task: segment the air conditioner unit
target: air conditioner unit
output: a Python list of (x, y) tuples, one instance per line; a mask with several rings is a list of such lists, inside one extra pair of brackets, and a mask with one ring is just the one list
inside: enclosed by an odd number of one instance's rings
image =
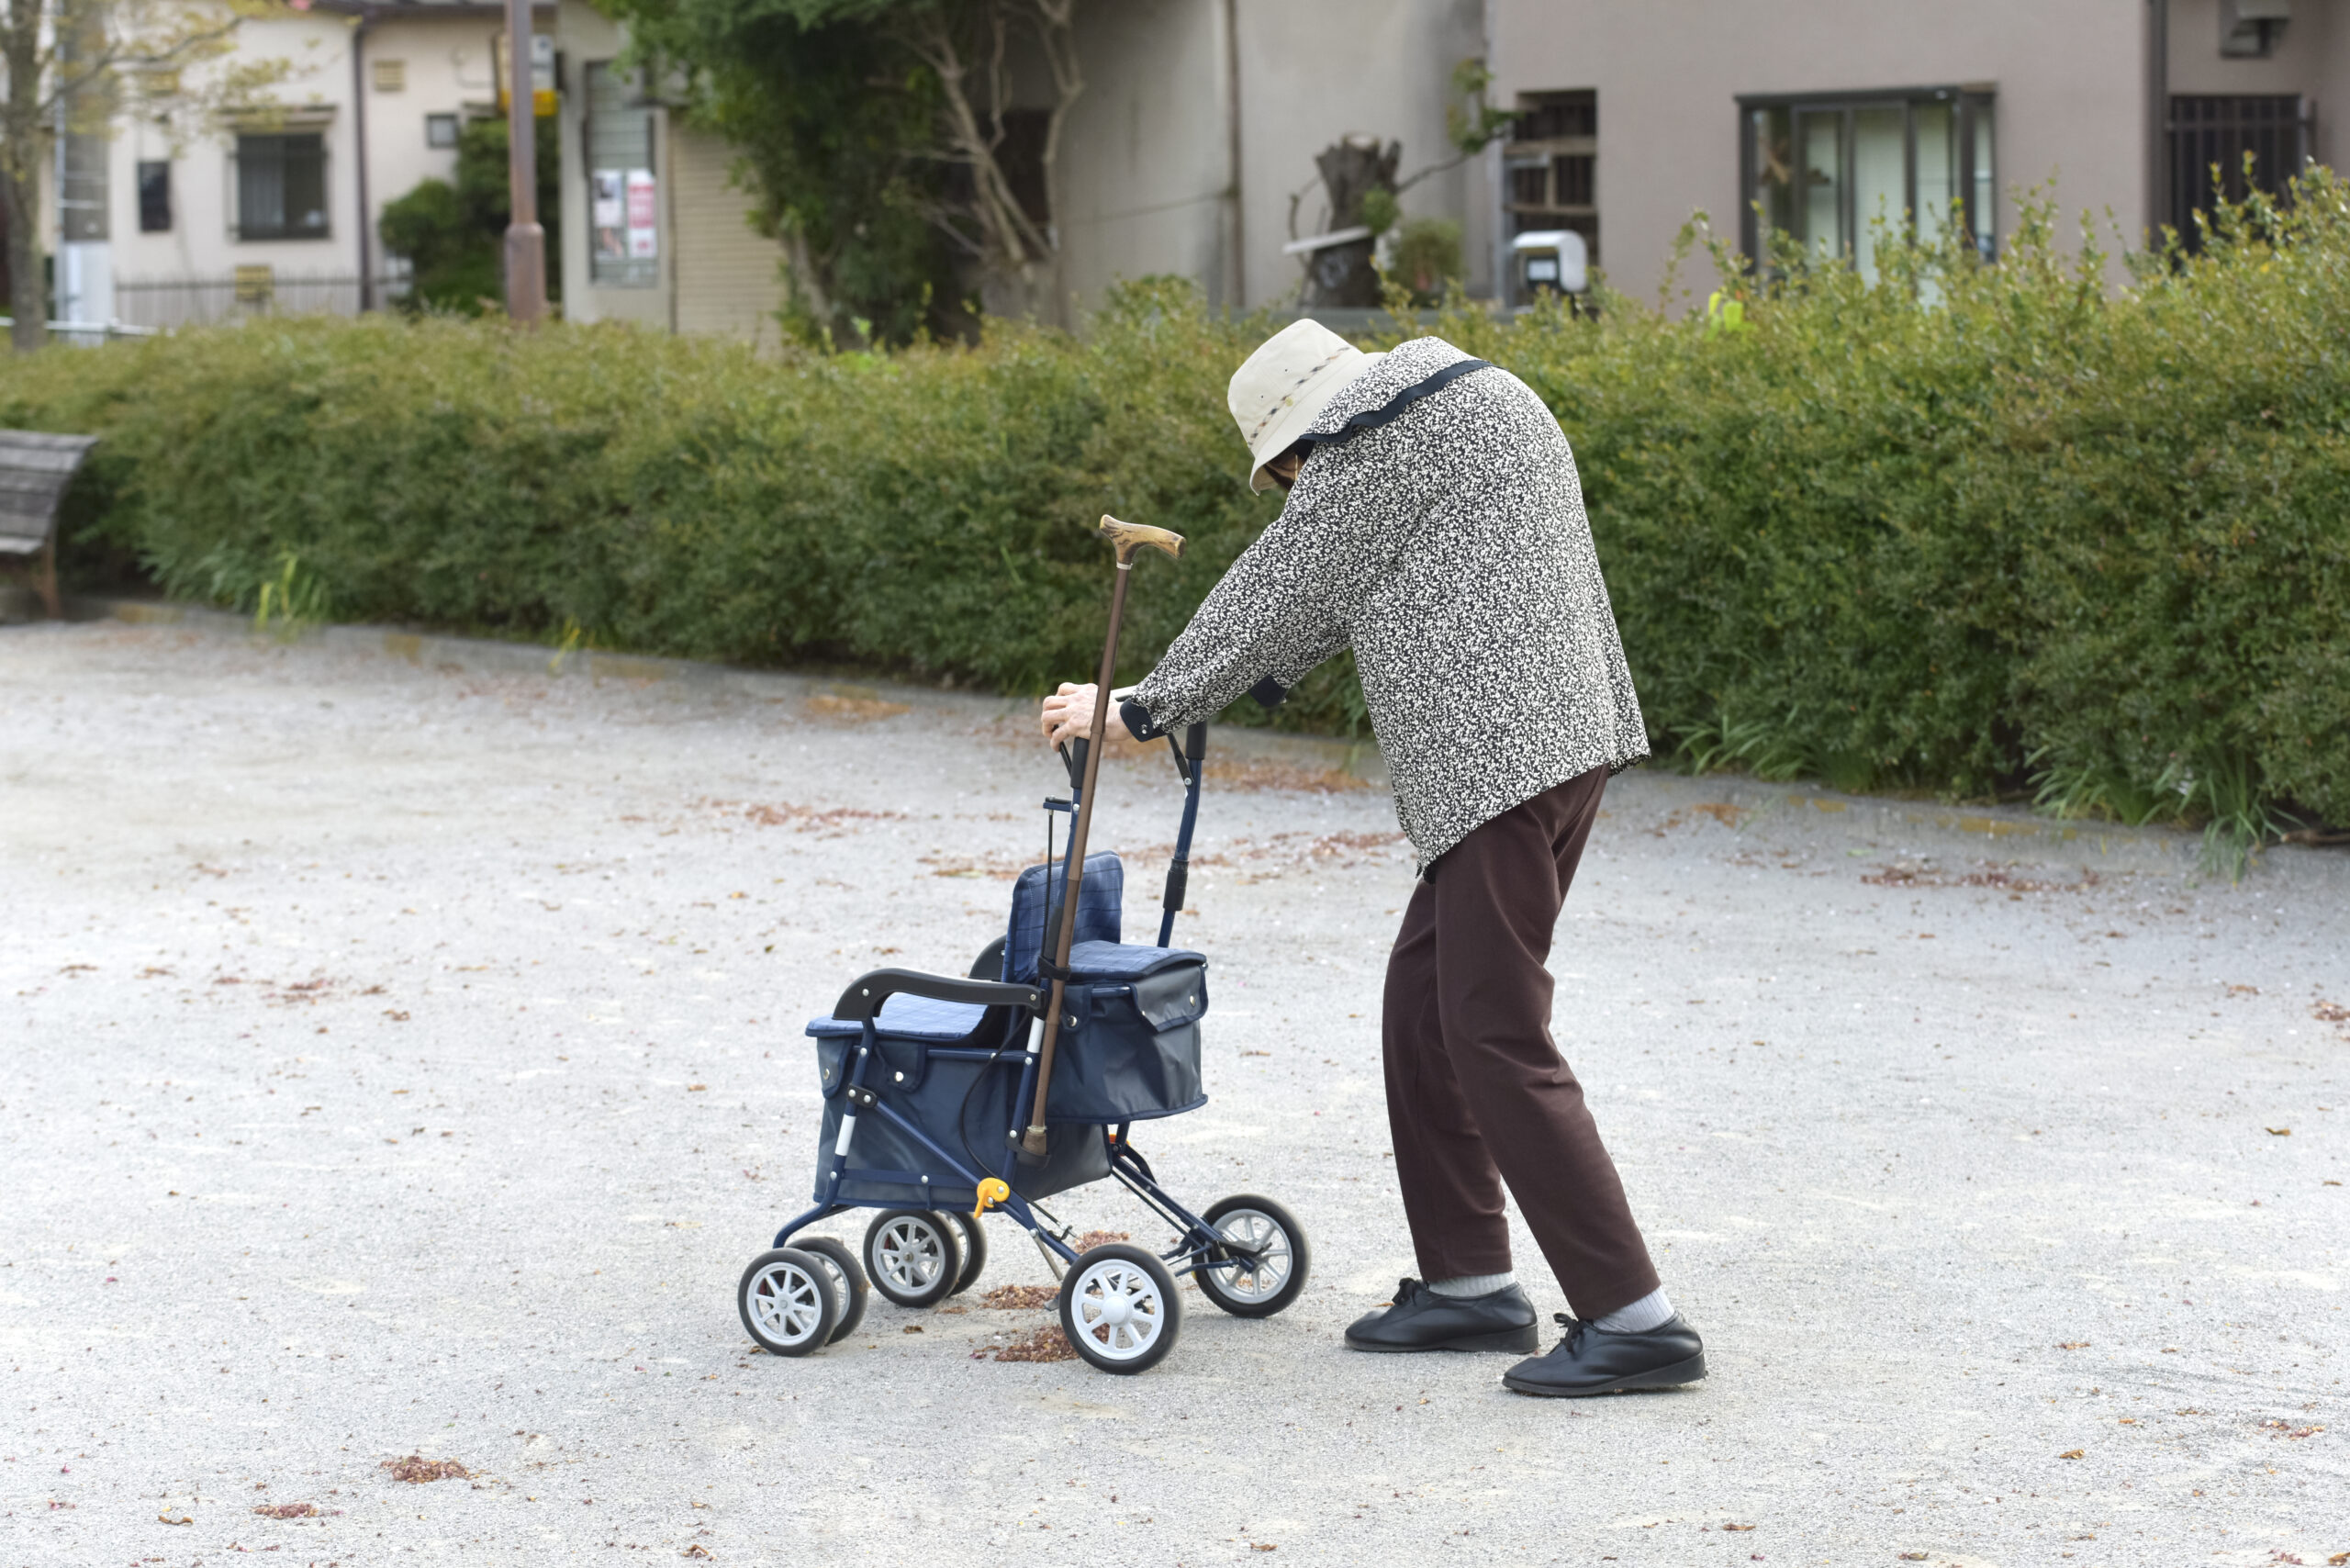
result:
[(2221, 0), (2219, 10), (2221, 31), (2219, 52), (2225, 58), (2264, 58), (2272, 54), (2277, 42), (2290, 18), (2292, 0)]

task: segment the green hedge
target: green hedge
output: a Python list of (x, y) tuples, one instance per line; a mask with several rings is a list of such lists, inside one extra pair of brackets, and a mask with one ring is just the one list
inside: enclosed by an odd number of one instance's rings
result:
[[(2197, 255), (2135, 260), (2130, 289), (2107, 288), (2103, 255), (2059, 248), (2039, 207), (1991, 268), (1960, 250), (1891, 252), (1879, 284), (1791, 257), (1712, 313), (1609, 297), (1597, 318), (1544, 311), (1505, 325), (1456, 310), (1436, 330), (1521, 375), (1548, 399), (1574, 443), (1616, 607), (1659, 750), (1694, 764), (1977, 798), (2038, 788), (2053, 804), (2136, 818), (2180, 812), (2255, 829), (2277, 807), (2350, 823), (2350, 198), (2320, 170), (2289, 209), (2230, 212)], [(1278, 507), (1248, 492), (1222, 397), (1228, 373), (1271, 323), (1215, 318), (1181, 284), (1127, 288), (1080, 339), (1000, 327), (978, 348), (779, 358), (616, 327), (539, 331), (442, 319), (269, 322), (16, 361), (0, 371), (0, 424), (102, 432), (76, 548), (129, 550), (170, 593), (246, 609), (292, 565), (301, 595), (341, 619), (413, 621), (753, 664), (840, 661), (1025, 692), (1091, 671), (1106, 598), (1105, 557), (1082, 527), (1104, 510), (1189, 534), (1184, 562), (1141, 568), (1124, 673), (1146, 670), (1208, 586)], [(1284, 723), (1358, 729), (1360, 698), (1342, 660), (1282, 711)]]

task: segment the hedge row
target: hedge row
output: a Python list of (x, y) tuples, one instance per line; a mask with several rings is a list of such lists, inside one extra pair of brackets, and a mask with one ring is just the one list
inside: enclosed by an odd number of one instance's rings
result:
[[(2099, 253), (2059, 248), (2037, 207), (1994, 267), (1960, 250), (1889, 252), (1877, 284), (1792, 255), (1711, 313), (1611, 297), (1596, 317), (1547, 310), (1505, 325), (1457, 310), (1437, 330), (1522, 375), (1549, 400), (1574, 444), (1616, 608), (1659, 750), (1697, 763), (1976, 798), (2038, 787), (2068, 806), (2136, 817), (2180, 811), (2256, 824), (2275, 807), (2350, 823), (2350, 193), (2319, 170), (2288, 209), (2228, 212), (2197, 255), (2138, 260), (2132, 288), (2108, 289)], [(1271, 323), (1215, 317), (1181, 284), (1128, 287), (1080, 339), (1002, 326), (977, 348), (764, 359), (728, 345), (600, 326), (517, 334), (493, 322), (289, 319), (15, 361), (0, 371), (0, 424), (101, 432), (76, 548), (129, 551), (172, 594), (247, 608), (291, 566), (304, 595), (339, 618), (418, 622), (755, 664), (843, 661), (1024, 692), (1091, 671), (1107, 592), (1103, 554), (1082, 526), (1104, 510), (1186, 532), (1185, 560), (1143, 566), (1125, 646), (1127, 678), (1146, 670), (1211, 583), (1278, 507), (1246, 491), (1224, 381)], [(1342, 659), (1283, 710), (1286, 723), (1359, 728), (1360, 697)]]

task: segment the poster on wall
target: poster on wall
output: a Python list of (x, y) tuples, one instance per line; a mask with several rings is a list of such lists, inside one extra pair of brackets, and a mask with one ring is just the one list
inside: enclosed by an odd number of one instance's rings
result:
[(620, 261), (627, 257), (626, 230), (622, 172), (616, 169), (598, 169), (591, 174), (591, 217), (595, 259), (605, 261)]
[(654, 173), (647, 169), (631, 169), (625, 178), (626, 223), (628, 255), (632, 260), (653, 259), (657, 255), (656, 186)]

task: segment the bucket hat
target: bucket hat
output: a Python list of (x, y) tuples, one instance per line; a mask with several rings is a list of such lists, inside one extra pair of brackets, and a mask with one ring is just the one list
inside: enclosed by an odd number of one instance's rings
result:
[(1260, 493), (1273, 485), (1264, 467), (1304, 434), (1336, 397), (1384, 356), (1360, 351), (1317, 321), (1302, 318), (1262, 343), (1234, 374), (1228, 386), (1228, 406), (1251, 455), (1250, 488)]

